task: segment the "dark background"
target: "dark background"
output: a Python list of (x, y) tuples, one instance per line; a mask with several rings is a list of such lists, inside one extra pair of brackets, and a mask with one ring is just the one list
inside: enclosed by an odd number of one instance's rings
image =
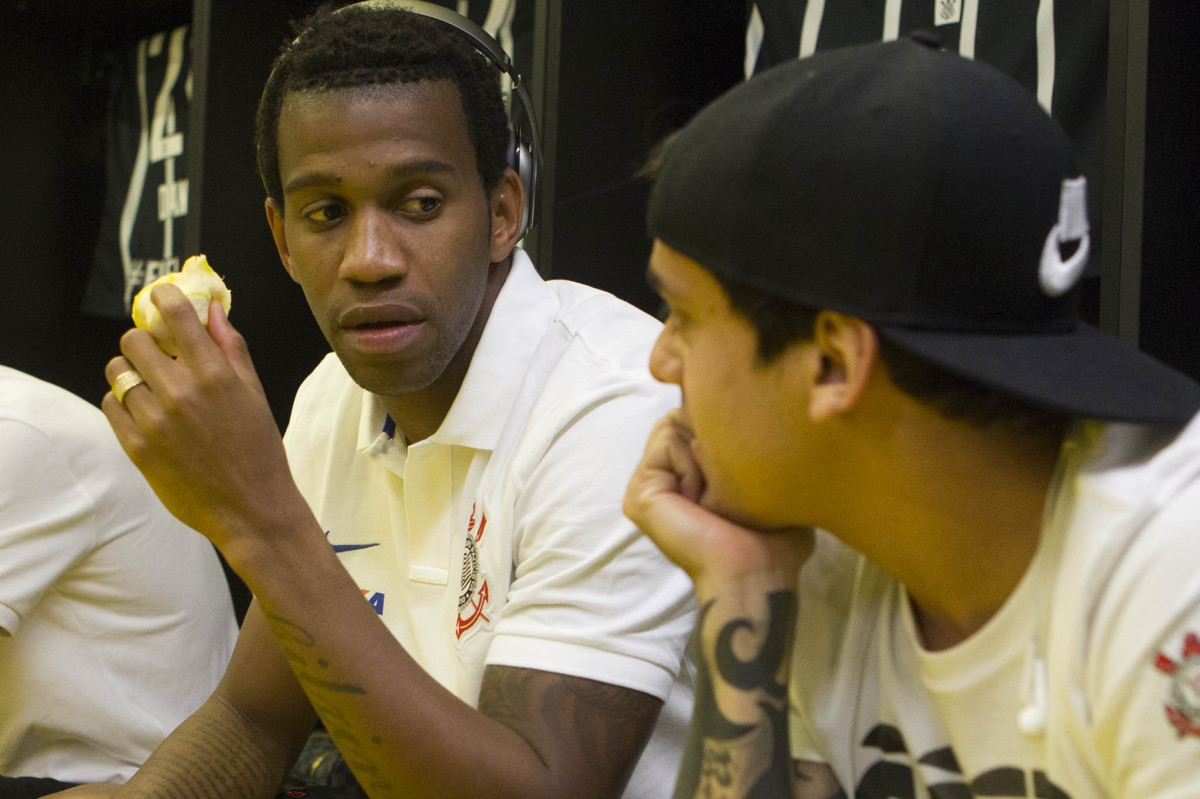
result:
[[(265, 222), (251, 144), (253, 110), (271, 59), (289, 32), (288, 21), (315, 4), (298, 0), (195, 0), (131, 0), (0, 0), (0, 172), (8, 184), (0, 194), (0, 362), (42, 377), (98, 402), (107, 389), (102, 372), (127, 324), (84, 314), (79, 308), (95, 244), (103, 189), (104, 78), (115, 54), (133, 46), (140, 37), (190, 21), (195, 10), (203, 7), (208, 20), (195, 20), (192, 35), (209, 41), (202, 114), (201, 175), (193, 174), (194, 241), (235, 291), (233, 319), (249, 340), (277, 417), (284, 424), (294, 389), (326, 350), (302, 297), (279, 265)], [(542, 273), (599, 285), (653, 312), (656, 304), (642, 277), (649, 246), (642, 227), (648, 185), (635, 175), (653, 145), (712, 97), (741, 78), (744, 2), (683, 3), (667, 0), (616, 0), (604, 3), (564, 3), (557, 23), (559, 68), (551, 80), (542, 126), (552, 128), (544, 149), (551, 158), (545, 173), (554, 193), (530, 242)], [(1200, 299), (1200, 270), (1195, 269), (1200, 213), (1200, 58), (1198, 13), (1183, 0), (1151, 1), (1146, 113), (1140, 347), (1200, 378), (1200, 331), (1193, 322)], [(518, 17), (517, 65), (533, 58), (529, 19)]]
[(1200, 11), (1195, 4), (1181, 0), (1149, 0), (1150, 32), (1146, 105), (1145, 191), (1142, 259), (1140, 347), (1195, 377), (1200, 377)]
[[(265, 221), (252, 147), (253, 112), (271, 60), (290, 31), (288, 21), (315, 4), (300, 0), (71, 0), (0, 0), (0, 325), (0, 362), (63, 386), (97, 404), (108, 388), (102, 371), (127, 323), (84, 314), (79, 306), (90, 269), (103, 197), (105, 78), (114, 60), (144, 36), (191, 22), (193, 40), (209, 44), (192, 62), (201, 71), (189, 129), (190, 235), (193, 251), (204, 251), (235, 293), (232, 320), (246, 336), (280, 427), (285, 424), (295, 388), (327, 350), (302, 297), (279, 264)], [(649, 244), (643, 229), (648, 184), (635, 176), (654, 144), (717, 94), (740, 80), (746, 5), (742, 0), (611, 0), (605, 3), (565, 0), (551, 20), (558, 36), (538, 42), (527, 4), (518, 12), (516, 61), (536, 89), (547, 157), (540, 225), (528, 242), (543, 275), (575, 279), (605, 288), (652, 312), (657, 305), (643, 278)], [(1147, 68), (1143, 219), (1137, 336), (1142, 349), (1200, 379), (1200, 270), (1196, 269), (1200, 208), (1200, 14), (1185, 0), (1150, 0)], [(528, 64), (558, 61), (554, 74), (531, 75)]]
[[(192, 190), (188, 226), (195, 225), (195, 251), (203, 251), (234, 292), (233, 322), (247, 338), (279, 424), (284, 426), (295, 389), (327, 349), (299, 291), (280, 266), (264, 217), (262, 188), (253, 164), (252, 129), (254, 108), (274, 54), (290, 32), (289, 21), (317, 4), (300, 0), (196, 0), (208, 20), (193, 20), (192, 0), (0, 0), (0, 171), (9, 187), (0, 193), (0, 362), (63, 386), (98, 404), (107, 388), (102, 371), (127, 323), (82, 313), (80, 303), (90, 269), (103, 199), (105, 80), (113, 60), (149, 34), (191, 22), (193, 42), (209, 40), (203, 97), (198, 78), (189, 149), (200, 147), (201, 170), (188, 161)], [(700, 14), (685, 3), (620, 0), (606, 3), (566, 3), (561, 19), (561, 67), (555, 79), (562, 100), (552, 112), (557, 131), (553, 171), (557, 201), (541, 208), (540, 243), (538, 266), (545, 275), (576, 279), (606, 288), (653, 312), (656, 304), (642, 277), (649, 246), (642, 227), (648, 185), (635, 176), (652, 144), (741, 76), (741, 2), (713, 3)], [(516, 43), (518, 65), (532, 57), (531, 31)], [(532, 23), (518, 16), (517, 27)]]

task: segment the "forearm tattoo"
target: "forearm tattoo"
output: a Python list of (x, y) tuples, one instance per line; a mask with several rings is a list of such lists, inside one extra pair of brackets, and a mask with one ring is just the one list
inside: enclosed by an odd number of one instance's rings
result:
[[(741, 615), (721, 622), (710, 651), (706, 631), (718, 599), (706, 603), (701, 612), (696, 643), (701, 646), (695, 705), (687, 749), (675, 793), (675, 799), (756, 799), (790, 797), (790, 760), (787, 731), (787, 688), (784, 667), (789, 655), (796, 604), (795, 594), (787, 590), (768, 594), (765, 624)], [(718, 691), (741, 710), (740, 715), (755, 720), (741, 723), (730, 720), (717, 702)]]
[(155, 799), (166, 795), (176, 799), (254, 799), (274, 790), (280, 777), (277, 766), (265, 757), (253, 730), (235, 718), (202, 711), (186, 720), (172, 736), (168, 746), (162, 746), (152, 754), (145, 767), (136, 774), (121, 795), (136, 799)]
[(394, 794), (394, 787), (375, 764), (382, 755), (383, 740), (380, 736), (371, 734), (349, 717), (342, 706), (348, 695), (367, 698), (367, 691), (364, 686), (328, 679), (329, 662), (315, 653), (316, 640), (308, 631), (287, 619), (263, 608), (263, 613), (274, 633), (274, 637), (316, 712), (361, 786), (371, 796), (384, 796)]

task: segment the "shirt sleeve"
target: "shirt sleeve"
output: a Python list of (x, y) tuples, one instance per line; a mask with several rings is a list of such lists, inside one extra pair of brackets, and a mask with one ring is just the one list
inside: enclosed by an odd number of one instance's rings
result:
[(1096, 612), (1096, 630), (1086, 651), (1085, 675), (1093, 724), (1092, 735), (1099, 762), (1105, 765), (1110, 796), (1146, 799), (1172, 799), (1200, 795), (1200, 567), (1200, 486), (1194, 486), (1144, 527), (1135, 541), (1120, 555), (1119, 563), (1101, 593)]
[(680, 667), (684, 650), (694, 624), (695, 604), (691, 583), (620, 510), (627, 482), (643, 451), (651, 426), (670, 406), (660, 391), (642, 390), (607, 398), (588, 407), (561, 427), (530, 468), (515, 509), (517, 523), (514, 559), (516, 565), (506, 607), (487, 657), (487, 663), (537, 668), (603, 681), (665, 698)]
[(17, 421), (3, 420), (0, 424), (0, 436), (5, 454), (0, 459), (0, 631), (10, 635), (16, 634), (23, 618), (29, 614), (47, 590), (85, 554), (95, 546), (98, 534), (94, 519), (94, 502), (72, 470), (69, 460), (48, 437), (34, 427)]

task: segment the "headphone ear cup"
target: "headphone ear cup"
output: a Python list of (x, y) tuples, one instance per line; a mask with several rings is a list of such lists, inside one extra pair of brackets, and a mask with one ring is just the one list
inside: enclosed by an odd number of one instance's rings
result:
[(509, 151), (510, 165), (521, 180), (524, 191), (524, 209), (518, 239), (523, 238), (536, 223), (537, 210), (537, 196), (541, 157), (540, 140), (531, 102), (525, 87), (513, 73), (514, 78), (505, 105), (511, 137)]
[(522, 119), (510, 118), (511, 135), (508, 156), (509, 167), (515, 172), (521, 181), (524, 191), (524, 201), (518, 239), (523, 238), (532, 227), (535, 221), (534, 217), (536, 205), (537, 169), (537, 160), (531, 152), (527, 143), (526, 133), (522, 125)]

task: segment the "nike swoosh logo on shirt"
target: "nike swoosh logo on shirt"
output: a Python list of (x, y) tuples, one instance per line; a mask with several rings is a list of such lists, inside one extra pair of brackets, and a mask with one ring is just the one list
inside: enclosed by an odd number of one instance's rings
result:
[(332, 544), (335, 553), (338, 553), (363, 549), (375, 547), (379, 545), (378, 543), (372, 543), (368, 544)]
[[(366, 544), (331, 544), (332, 547), (335, 553), (339, 553), (364, 549), (379, 546), (379, 543), (370, 543)], [(330, 531), (326, 530), (325, 534), (328, 538)]]

